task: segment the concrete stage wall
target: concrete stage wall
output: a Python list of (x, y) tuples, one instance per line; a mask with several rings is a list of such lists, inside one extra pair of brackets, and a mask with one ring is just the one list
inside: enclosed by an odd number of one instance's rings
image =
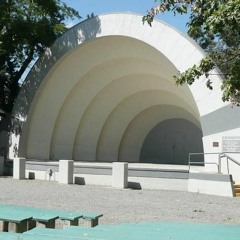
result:
[[(124, 189), (141, 189), (162, 190), (185, 191), (215, 195), (232, 197), (234, 196), (232, 175), (213, 173), (206, 173), (204, 167), (199, 166), (194, 169), (189, 170), (188, 166), (178, 165), (156, 164), (126, 163), (113, 162), (115, 163), (104, 163), (74, 162), (74, 166), (72, 160), (63, 160), (55, 162), (51, 162), (20, 159), (26, 166), (25, 175), (22, 179), (37, 179), (49, 181), (56, 181), (62, 184), (97, 185), (108, 187)], [(69, 169), (61, 166), (63, 162), (66, 164), (70, 162)], [(19, 158), (15, 160), (19, 163)], [(124, 169), (121, 170), (122, 166)]]

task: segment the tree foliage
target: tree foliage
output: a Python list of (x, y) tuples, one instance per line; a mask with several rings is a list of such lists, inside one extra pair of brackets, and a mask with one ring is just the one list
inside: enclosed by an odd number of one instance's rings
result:
[(0, 108), (6, 113), (10, 113), (12, 109), (14, 102), (20, 88), (19, 80), (31, 62), (42, 54), (44, 50), (52, 44), (56, 38), (66, 31), (66, 26), (64, 22), (67, 19), (76, 17), (80, 18), (78, 12), (68, 6), (60, 0), (1, 0), (0, 3)]
[(207, 87), (212, 89), (212, 83), (209, 78), (211, 74), (211, 70), (217, 66), (221, 71), (223, 75), (223, 79), (221, 87), (222, 91), (222, 101), (230, 101), (234, 104), (240, 106), (240, 0), (156, 0), (157, 5), (150, 10), (143, 18), (143, 22), (146, 22), (151, 25), (155, 16), (158, 14), (168, 11), (173, 12), (174, 15), (190, 13), (190, 18), (187, 24), (188, 28), (188, 34), (197, 41), (203, 49), (207, 52), (208, 56), (201, 61), (198, 66), (194, 65), (186, 71), (175, 77), (177, 85), (186, 83), (191, 84), (202, 75), (205, 75), (207, 79)]

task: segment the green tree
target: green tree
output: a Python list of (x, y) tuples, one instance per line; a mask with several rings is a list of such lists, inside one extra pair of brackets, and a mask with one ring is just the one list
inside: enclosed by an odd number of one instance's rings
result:
[(187, 24), (188, 28), (188, 34), (198, 42), (202, 48), (206, 51), (208, 56), (201, 61), (199, 65), (195, 65), (179, 75), (174, 77), (177, 84), (182, 84), (186, 83), (191, 84), (202, 75), (205, 75), (208, 80), (207, 85), (208, 88), (212, 89), (212, 83), (209, 78), (212, 68), (219, 67), (223, 75), (224, 80), (221, 85), (223, 101), (230, 101), (234, 104), (240, 106), (240, 0), (154, 0), (158, 4), (150, 10), (143, 18), (143, 22), (147, 22), (151, 26), (153, 20), (156, 15), (168, 11), (174, 14), (173, 15), (190, 13), (190, 18)]
[(0, 109), (7, 113), (11, 112), (15, 99), (19, 91), (20, 87), (19, 81), (25, 71), (33, 60), (39, 57), (40, 54), (53, 43), (55, 39), (65, 32), (67, 28), (65, 24), (66, 19), (80, 18), (79, 13), (65, 4), (60, 0), (1, 0), (0, 3)]

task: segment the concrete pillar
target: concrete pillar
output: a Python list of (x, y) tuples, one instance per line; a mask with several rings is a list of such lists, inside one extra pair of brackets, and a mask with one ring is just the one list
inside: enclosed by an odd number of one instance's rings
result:
[(113, 162), (112, 173), (112, 187), (117, 188), (118, 188), (122, 189), (127, 188), (128, 184), (128, 163), (126, 162)]
[(98, 218), (94, 219), (84, 219), (84, 227), (89, 228), (94, 227), (98, 225)]
[(2, 156), (0, 156), (0, 176), (3, 176), (4, 174), (4, 157)]
[(74, 161), (72, 160), (60, 160), (59, 163), (59, 183), (68, 184), (72, 184), (73, 182), (73, 175), (74, 165)]
[(8, 222), (4, 221), (1, 220), (0, 223), (0, 232), (7, 232), (8, 230)]
[(13, 178), (16, 179), (25, 179), (25, 159), (23, 158), (14, 158), (13, 167)]

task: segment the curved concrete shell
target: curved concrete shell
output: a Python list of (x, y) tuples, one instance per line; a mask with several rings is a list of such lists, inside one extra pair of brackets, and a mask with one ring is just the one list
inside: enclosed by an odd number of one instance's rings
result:
[[(223, 135), (239, 134), (239, 126), (232, 118), (227, 126), (220, 117), (231, 111), (229, 106), (221, 101), (221, 80), (218, 70), (214, 70), (212, 76), (214, 92), (206, 88), (206, 79), (203, 77), (191, 86), (186, 85), (179, 87), (174, 84), (173, 76), (193, 65), (198, 63), (206, 55), (196, 43), (170, 26), (160, 21), (154, 21), (153, 26), (143, 25), (140, 15), (119, 13), (99, 16), (83, 21), (69, 30), (56, 41), (37, 62), (29, 73), (15, 106), (15, 113), (24, 123), (22, 134), (19, 141), (19, 156), (31, 159), (53, 160), (67, 159), (108, 162), (119, 161), (138, 162), (144, 142), (148, 135), (158, 125), (165, 121), (173, 119), (190, 123), (188, 130), (180, 127), (170, 131), (173, 139), (176, 137), (175, 145), (183, 146), (182, 141), (189, 138), (196, 127), (199, 131), (196, 137), (198, 144), (192, 149), (187, 148), (183, 151), (220, 151), (221, 145), (221, 139)], [(144, 148), (149, 157), (145, 162), (151, 162), (151, 156), (145, 143)], [(166, 162), (175, 163), (159, 157), (157, 163)], [(214, 149), (211, 142), (220, 142), (219, 147)], [(179, 134), (186, 137), (178, 139)], [(179, 164), (186, 163), (186, 159)]]

